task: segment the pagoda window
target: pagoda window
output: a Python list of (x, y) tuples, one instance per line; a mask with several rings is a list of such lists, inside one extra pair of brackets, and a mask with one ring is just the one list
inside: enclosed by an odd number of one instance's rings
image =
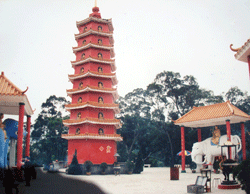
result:
[(78, 103), (82, 103), (82, 98), (80, 96), (78, 99)]
[(81, 114), (80, 111), (77, 115), (77, 119), (81, 119)]
[(79, 135), (80, 133), (80, 128), (77, 128), (76, 131), (76, 133), (74, 134)]
[(80, 70), (80, 74), (84, 73), (84, 69), (83, 66)]
[(98, 53), (98, 59), (102, 59), (103, 55), (102, 57), (102, 53)]
[(98, 85), (99, 88), (103, 88), (103, 83), (101, 82), (99, 82)]
[(79, 84), (78, 90), (79, 89), (83, 88), (83, 83), (81, 81)]
[(83, 40), (82, 45), (85, 45), (86, 44), (86, 40)]
[(86, 32), (87, 31), (87, 27), (84, 27), (83, 32)]
[(98, 103), (101, 104), (105, 103), (104, 102), (102, 97), (99, 97), (98, 99)]
[(100, 112), (98, 114), (98, 119), (102, 120), (103, 118), (104, 120), (103, 114), (104, 113)]
[(99, 136), (100, 135), (104, 135), (104, 131), (101, 127), (98, 131)]
[(83, 53), (81, 57), (81, 59), (85, 59), (85, 53)]
[(103, 71), (102, 67), (98, 67), (98, 73), (103, 73)]
[(102, 32), (102, 26), (98, 26), (98, 31), (101, 32)]
[(102, 44), (102, 39), (98, 39), (98, 45), (102, 45), (103, 43)]

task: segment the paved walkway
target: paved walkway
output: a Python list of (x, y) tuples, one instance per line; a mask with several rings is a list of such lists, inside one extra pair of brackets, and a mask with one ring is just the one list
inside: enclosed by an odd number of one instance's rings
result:
[[(23, 194), (73, 194), (101, 194), (105, 193), (110, 194), (162, 194), (166, 193), (185, 194), (187, 193), (187, 185), (195, 183), (196, 177), (200, 175), (200, 173), (191, 173), (191, 169), (187, 169), (187, 173), (180, 173), (180, 177), (179, 180), (173, 181), (170, 180), (170, 169), (165, 167), (163, 168), (144, 168), (144, 170), (141, 174), (137, 174), (129, 175), (124, 174), (116, 176), (112, 175), (93, 175), (89, 176), (85, 175), (77, 176), (68, 175), (62, 172), (60, 173), (50, 173), (43, 171), (40, 168), (38, 171), (37, 179), (31, 181), (31, 186), (26, 188), (23, 182), (19, 187), (20, 193)], [(229, 194), (246, 194), (243, 190), (239, 189), (235, 190), (220, 190), (212, 185), (212, 193)], [(224, 176), (221, 174), (216, 174), (212, 173), (212, 180), (216, 177), (223, 179)]]

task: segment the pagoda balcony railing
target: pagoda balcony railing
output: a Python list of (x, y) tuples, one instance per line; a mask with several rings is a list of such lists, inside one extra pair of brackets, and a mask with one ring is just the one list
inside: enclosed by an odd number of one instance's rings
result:
[[(85, 45), (83, 45), (79, 47), (73, 47), (73, 52), (75, 53), (85, 49), (91, 48), (92, 47), (98, 49), (110, 50), (111, 51), (114, 53), (114, 47), (111, 45), (102, 45), (96, 44), (89, 42), (91, 43), (89, 43)], [(114, 57), (113, 55), (112, 58)]]
[(99, 63), (110, 64), (111, 66), (111, 70), (114, 71), (116, 70), (115, 60), (113, 59), (102, 59), (89, 56), (89, 57), (85, 59), (81, 59), (77, 61), (71, 61), (72, 67), (76, 65), (80, 65), (88, 62), (94, 62)]
[(119, 96), (118, 97), (117, 88), (102, 88), (91, 86), (87, 86), (83, 88), (72, 89), (66, 90), (67, 93), (71, 98), (72, 94), (77, 94), (87, 92), (94, 92), (107, 93), (111, 93), (113, 96), (115, 101), (116, 100), (117, 100)]
[(113, 32), (106, 32), (95, 30), (94, 31), (91, 27), (89, 30), (82, 33), (76, 34), (75, 35), (75, 39), (78, 40), (80, 38), (87, 36), (91, 34), (94, 34), (104, 36), (111, 37), (113, 36)]
[(117, 134), (108, 134), (102, 135), (91, 133), (86, 133), (82, 134), (62, 134), (61, 137), (65, 139), (93, 139), (108, 140), (123, 141), (123, 137), (122, 139), (121, 135)]
[(67, 111), (72, 110), (85, 108), (87, 107), (107, 109), (114, 109), (116, 115), (117, 114), (120, 112), (119, 105), (117, 104), (101, 103), (89, 101), (88, 102), (78, 103), (65, 105), (65, 107)]
[(91, 118), (85, 117), (87, 118), (73, 119), (63, 120), (63, 124), (67, 126), (76, 125), (78, 125), (86, 123), (96, 124), (103, 125), (115, 125), (117, 129), (121, 128), (121, 124), (120, 120), (116, 119), (105, 119)]
[(110, 78), (112, 81), (113, 85), (117, 85), (118, 83), (117, 76), (116, 78), (116, 73), (102, 73), (90, 71), (87, 71), (89, 72), (78, 74), (68, 75), (70, 81), (72, 82), (72, 80), (80, 79), (86, 77), (92, 76), (93, 77), (106, 78)]

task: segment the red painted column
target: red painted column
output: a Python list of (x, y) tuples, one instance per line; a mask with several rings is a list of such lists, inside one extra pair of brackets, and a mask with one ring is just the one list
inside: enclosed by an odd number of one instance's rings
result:
[[(227, 134), (227, 140), (230, 141), (231, 141), (231, 131), (230, 120), (226, 120), (226, 124)], [(232, 159), (231, 156), (231, 150), (229, 147), (229, 158)]]
[(180, 172), (185, 173), (186, 172), (185, 169), (185, 135), (184, 126), (181, 126), (181, 145), (182, 159), (182, 171)]
[(22, 148), (23, 141), (23, 127), (24, 111), (24, 105), (26, 104), (22, 103), (19, 103), (19, 117), (18, 130), (17, 147), (17, 168), (20, 169), (21, 169), (22, 163), (21, 163), (22, 161), (23, 146)]
[(250, 78), (250, 56), (249, 54), (247, 58), (248, 60), (249, 72), (249, 80)]
[(202, 141), (201, 134), (201, 129), (199, 127), (197, 130), (198, 140), (198, 142), (201, 142)]
[(26, 143), (25, 156), (30, 157), (30, 134), (31, 120), (31, 116), (28, 115), (27, 118), (27, 128)]
[(242, 150), (243, 160), (246, 160), (246, 149), (245, 134), (245, 130), (244, 123), (240, 123), (241, 127), (241, 132), (242, 146)]

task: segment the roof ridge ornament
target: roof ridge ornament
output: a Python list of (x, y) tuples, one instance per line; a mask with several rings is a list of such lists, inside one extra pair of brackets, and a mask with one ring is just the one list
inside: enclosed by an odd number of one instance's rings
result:
[(231, 102), (229, 100), (227, 101), (226, 102), (232, 114), (234, 114), (234, 111), (231, 106)]
[(237, 52), (241, 49), (239, 48), (236, 49), (232, 48), (233, 44), (230, 44), (230, 49), (235, 52)]

